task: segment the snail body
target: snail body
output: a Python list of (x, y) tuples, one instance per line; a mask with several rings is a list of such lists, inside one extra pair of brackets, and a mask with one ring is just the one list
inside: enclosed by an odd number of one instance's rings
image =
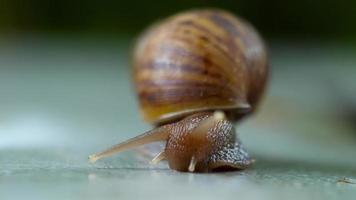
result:
[(255, 110), (265, 89), (268, 71), (268, 62), (267, 55), (263, 42), (253, 27), (249, 24), (225, 11), (212, 9), (205, 10), (193, 10), (176, 15), (154, 25), (146, 31), (137, 43), (133, 58), (133, 77), (142, 115), (144, 120), (157, 126), (156, 128), (143, 134), (90, 157), (91, 161), (140, 145), (156, 141), (166, 141), (166, 148), (153, 159), (154, 163), (167, 158), (170, 168), (180, 171), (204, 172), (222, 168), (244, 169), (251, 165), (252, 161), (236, 136), (233, 123)]

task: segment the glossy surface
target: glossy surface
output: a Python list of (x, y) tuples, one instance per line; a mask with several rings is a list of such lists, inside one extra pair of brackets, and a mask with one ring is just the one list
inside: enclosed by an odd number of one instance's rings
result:
[(150, 123), (159, 123), (172, 120), (199, 111), (223, 109), (228, 110), (239, 118), (248, 111), (254, 110), (264, 90), (268, 72), (268, 60), (266, 50), (262, 40), (255, 29), (247, 22), (225, 11), (214, 9), (193, 10), (176, 14), (155, 24), (146, 31), (138, 41), (135, 48), (133, 62), (134, 71), (133, 76), (143, 118)]
[(36, 37), (27, 39), (17, 38), (2, 38), (0, 42), (0, 200), (24, 199), (28, 200), (49, 199), (168, 199), (195, 199), (199, 198), (208, 199), (312, 199), (316, 200), (333, 199), (354, 199), (356, 193), (356, 175), (356, 133), (350, 118), (345, 117), (356, 100), (354, 93), (356, 89), (355, 76), (355, 49), (346, 46), (302, 44), (290, 43), (274, 44), (272, 49), (274, 72), (268, 97), (256, 116), (236, 127), (245, 146), (256, 160), (256, 164), (250, 169), (239, 172), (204, 174), (179, 173), (169, 170), (164, 163), (154, 166), (149, 165), (150, 156), (145, 157), (132, 151), (103, 160), (94, 165), (88, 164), (87, 155), (148, 130), (151, 126), (143, 124), (139, 117), (134, 96), (131, 90), (127, 60), (127, 40), (103, 40), (79, 37), (71, 39), (53, 38), (42, 39)]
[(170, 168), (174, 170), (196, 172), (206, 172), (213, 171), (219, 168), (240, 169), (245, 169), (251, 165), (251, 159), (237, 138), (235, 130), (231, 122), (230, 123), (222, 112), (213, 113), (200, 113), (189, 116), (178, 122), (176, 124), (172, 124), (172, 128), (168, 137), (164, 151)]

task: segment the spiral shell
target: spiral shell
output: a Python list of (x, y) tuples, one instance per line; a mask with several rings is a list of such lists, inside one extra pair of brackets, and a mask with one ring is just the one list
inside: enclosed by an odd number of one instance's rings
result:
[(134, 52), (133, 63), (133, 77), (143, 117), (146, 121), (153, 123), (160, 123), (182, 117), (189, 114), (202, 111), (221, 109), (238, 116), (254, 110), (264, 90), (267, 77), (268, 60), (263, 42), (253, 27), (245, 21), (225, 11), (212, 9), (205, 10), (195, 10), (178, 14), (154, 25), (146, 31), (138, 41)]

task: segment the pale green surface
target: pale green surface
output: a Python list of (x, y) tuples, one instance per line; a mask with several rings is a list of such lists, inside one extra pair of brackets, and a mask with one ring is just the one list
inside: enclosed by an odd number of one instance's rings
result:
[[(240, 172), (205, 174), (180, 173), (169, 170), (164, 163), (157, 166), (150, 166), (147, 159), (143, 158), (133, 151), (100, 161), (93, 166), (86, 161), (88, 155), (149, 129), (149, 125), (145, 124), (140, 120), (134, 95), (131, 89), (128, 62), (127, 43), (119, 40), (77, 39), (70, 40), (54, 38), (40, 39), (36, 37), (23, 39), (19, 38), (4, 39), (0, 41), (0, 199), (167, 199), (196, 198), (213, 199), (311, 199), (354, 199), (356, 195), (356, 184), (338, 183), (345, 177), (356, 183), (356, 135), (354, 130), (336, 114), (343, 102), (340, 95), (356, 103), (356, 65), (355, 50), (333, 45), (308, 45), (280, 43), (272, 48), (274, 72), (268, 95), (258, 114), (238, 126), (241, 138), (247, 149), (257, 160), (253, 168)], [(339, 95), (329, 88), (340, 88)]]

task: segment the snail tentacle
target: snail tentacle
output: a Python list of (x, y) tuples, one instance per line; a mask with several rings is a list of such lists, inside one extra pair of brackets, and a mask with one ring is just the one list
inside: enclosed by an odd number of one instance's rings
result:
[(195, 157), (196, 156), (192, 156), (188, 169), (189, 172), (194, 172), (195, 170), (195, 166), (196, 168), (197, 161)]
[(167, 139), (169, 132), (170, 127), (169, 125), (165, 125), (154, 129), (144, 133), (140, 135), (126, 141), (113, 146), (108, 149), (101, 152), (89, 156), (89, 161), (93, 163), (94, 163), (98, 160), (104, 157), (107, 157), (113, 154), (128, 150), (135, 147), (154, 142), (159, 141), (163, 141)]
[(166, 159), (166, 155), (164, 150), (160, 152), (151, 160), (150, 164), (155, 165), (159, 163), (161, 161)]

